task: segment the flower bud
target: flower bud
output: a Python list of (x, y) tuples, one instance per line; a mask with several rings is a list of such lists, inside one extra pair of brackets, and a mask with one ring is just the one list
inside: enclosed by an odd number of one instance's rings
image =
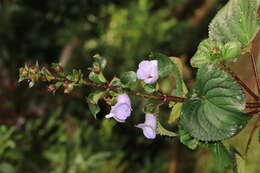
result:
[(54, 84), (50, 84), (48, 87), (48, 91), (51, 92), (56, 90), (56, 86)]
[(58, 73), (62, 72), (63, 70), (62, 66), (58, 64), (58, 65), (55, 66), (54, 70)]

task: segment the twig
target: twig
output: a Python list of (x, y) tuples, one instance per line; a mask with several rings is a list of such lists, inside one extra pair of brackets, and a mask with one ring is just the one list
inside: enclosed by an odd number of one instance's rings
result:
[(252, 64), (254, 72), (254, 76), (257, 84), (258, 94), (260, 94), (260, 85), (258, 71), (256, 66), (256, 62), (255, 58), (253, 54), (251, 54), (250, 57)]
[(224, 65), (226, 71), (238, 82), (241, 86), (242, 87), (244, 88), (246, 92), (254, 98), (254, 100), (259, 100), (259, 96), (256, 95), (243, 81), (230, 69)]

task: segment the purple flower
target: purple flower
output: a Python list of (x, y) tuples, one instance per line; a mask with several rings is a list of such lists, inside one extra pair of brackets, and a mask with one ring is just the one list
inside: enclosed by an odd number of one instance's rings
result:
[(156, 136), (156, 118), (153, 114), (149, 113), (145, 115), (145, 122), (140, 124), (136, 125), (137, 128), (141, 128), (143, 131), (144, 136), (149, 139), (154, 139)]
[(145, 60), (146, 61), (143, 61), (139, 63), (139, 67), (137, 71), (137, 78), (141, 80), (144, 80), (145, 83), (151, 84), (155, 82), (156, 82), (159, 77), (158, 70), (158, 62), (157, 60), (153, 60), (149, 61)]
[(126, 94), (121, 94), (117, 96), (117, 102), (113, 107), (112, 105), (111, 110), (109, 114), (104, 117), (109, 118), (113, 117), (116, 121), (121, 122), (125, 122), (125, 121), (130, 115), (132, 110), (131, 106), (131, 102), (129, 96)]

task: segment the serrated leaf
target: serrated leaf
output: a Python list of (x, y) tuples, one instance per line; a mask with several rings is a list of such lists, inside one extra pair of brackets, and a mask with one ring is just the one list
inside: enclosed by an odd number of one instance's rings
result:
[(147, 103), (145, 103), (143, 110), (144, 113), (153, 113), (158, 114), (159, 113), (158, 104), (158, 103), (153, 102), (155, 101), (148, 100)]
[(175, 133), (164, 128), (158, 120), (157, 123), (157, 131), (156, 129), (158, 135), (159, 134), (165, 136), (174, 137), (179, 135)]
[(211, 63), (216, 63), (220, 61), (221, 54), (220, 50), (222, 45), (217, 44), (213, 43), (210, 39), (206, 39), (202, 41), (201, 41), (195, 54), (190, 61), (190, 62), (193, 67), (198, 67), (199, 69), (201, 65)]
[(107, 91), (101, 91), (97, 90), (89, 94), (89, 96), (87, 98), (87, 102), (93, 104), (97, 104), (99, 100), (106, 92)]
[(152, 60), (158, 60), (159, 64), (158, 62), (158, 66), (159, 76), (162, 77), (166, 77), (171, 71), (172, 73), (172, 64), (173, 64), (169, 57), (166, 56), (162, 54), (158, 53), (153, 53), (148, 57)]
[(104, 70), (105, 66), (106, 68), (107, 63), (106, 59), (98, 54), (96, 54), (96, 56), (95, 54), (93, 58), (95, 59), (95, 62), (97, 62), (101, 70)]
[(117, 87), (122, 85), (121, 80), (119, 78), (115, 77), (111, 80), (111, 83), (110, 81), (111, 86), (113, 86)]
[(100, 108), (98, 104), (96, 104), (88, 103), (89, 109), (91, 113), (94, 117), (95, 119), (96, 117), (96, 115), (100, 112)]
[(245, 100), (243, 92), (239, 85), (238, 85), (230, 75), (218, 68), (217, 68), (212, 65), (204, 65), (198, 70), (197, 77), (196, 91), (197, 96), (191, 98), (183, 104), (182, 111), (180, 118), (180, 123), (186, 131), (190, 133), (194, 137), (200, 140), (205, 141), (216, 141), (225, 139), (233, 136), (239, 132), (247, 123), (250, 117), (243, 112), (245, 108)]
[(188, 148), (193, 150), (196, 149), (199, 143), (199, 141), (191, 136), (187, 131), (185, 131), (179, 124), (179, 134), (180, 142), (188, 147)]
[(256, 35), (260, 28), (258, 16), (257, 11), (260, 4), (260, 0), (230, 0), (217, 14), (212, 21), (209, 26), (209, 38), (214, 41), (220, 42), (224, 44), (230, 41), (237, 41), (241, 43), (243, 48), (250, 43)]
[(136, 81), (136, 73), (133, 71), (128, 71), (130, 72), (125, 72), (120, 75), (121, 82), (124, 84), (128, 84)]
[(106, 81), (105, 77), (104, 77), (103, 73), (99, 72), (101, 73), (90, 72), (89, 75), (89, 79), (94, 82), (99, 83), (105, 83)]
[(156, 85), (154, 84), (144, 84), (143, 88), (145, 92), (150, 94), (156, 91)]
[[(170, 58), (172, 62), (172, 73), (173, 71), (174, 78), (176, 82), (176, 90), (175, 88), (172, 94), (173, 96), (177, 96), (182, 97), (180, 96), (185, 96), (186, 92), (187, 94), (187, 89), (184, 82), (182, 77), (182, 73), (180, 67), (181, 69), (181, 64), (180, 64), (181, 62), (177, 60), (178, 59), (174, 57), (170, 57)], [(179, 65), (176, 64), (179, 63)]]
[(180, 116), (183, 103), (176, 103), (173, 107), (170, 114), (169, 118), (168, 123), (174, 123)]
[(233, 160), (231, 155), (225, 147), (221, 142), (216, 142), (218, 143), (208, 144), (209, 150), (212, 153), (215, 160), (217, 164), (218, 165), (222, 167), (227, 169), (228, 168), (233, 168), (234, 164)]

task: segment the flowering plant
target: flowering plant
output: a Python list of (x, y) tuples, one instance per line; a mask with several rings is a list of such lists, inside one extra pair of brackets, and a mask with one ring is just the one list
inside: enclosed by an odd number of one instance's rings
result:
[[(83, 86), (90, 86), (98, 89), (90, 94), (86, 99), (88, 103), (90, 112), (95, 116), (101, 111), (98, 103), (101, 98), (111, 106), (110, 113), (105, 116), (107, 118), (113, 118), (120, 123), (124, 123), (131, 114), (134, 114), (129, 95), (142, 97), (148, 100), (147, 104), (143, 108), (145, 115), (145, 122), (135, 126), (142, 129), (145, 137), (149, 139), (155, 139), (157, 134), (174, 137), (189, 148), (194, 149), (198, 147), (208, 147), (218, 161), (223, 167), (237, 169), (238, 158), (243, 160), (242, 155), (232, 147), (229, 151), (223, 144), (222, 141), (232, 137), (240, 132), (247, 124), (251, 117), (250, 115), (255, 115), (260, 112), (260, 104), (259, 100), (260, 86), (257, 71), (255, 67), (255, 57), (251, 52), (251, 43), (259, 30), (260, 26), (257, 11), (260, 4), (260, 0), (230, 0), (222, 10), (218, 13), (209, 26), (209, 37), (200, 43), (195, 54), (191, 59), (191, 66), (198, 68), (196, 79), (197, 80), (195, 88), (187, 89), (180, 69), (182, 68), (178, 58), (168, 57), (159, 53), (153, 53), (145, 60), (139, 63), (137, 72), (133, 71), (126, 72), (118, 77), (108, 80), (103, 73), (107, 63), (106, 59), (99, 55), (94, 55), (94, 62), (87, 77), (83, 74), (81, 70), (75, 70), (71, 73), (67, 74), (63, 72), (62, 67), (58, 64), (53, 64), (51, 70), (45, 67), (41, 67), (37, 64), (32, 66), (26, 65), (20, 69), (20, 77), (19, 81), (27, 80), (29, 83), (29, 87), (33, 87), (36, 82), (43, 81), (49, 83), (48, 90), (54, 93), (60, 88), (64, 88), (64, 93), (72, 93), (76, 87)], [(229, 69), (228, 63), (237, 59), (243, 54), (248, 54), (252, 61), (259, 93), (255, 94), (236, 74)], [(176, 123), (179, 130), (174, 132), (165, 128), (159, 121), (160, 114), (159, 109), (162, 104), (167, 104), (171, 109), (171, 113), (169, 116), (169, 124)], [(174, 75), (176, 86), (174, 90), (170, 93), (164, 93), (160, 87), (160, 80), (164, 78), (169, 78), (171, 73)], [(250, 142), (255, 129), (259, 126), (260, 118), (258, 118), (255, 124), (255, 128), (250, 135), (245, 154), (247, 153)], [(245, 99), (244, 90), (254, 99), (254, 102), (250, 102)], [(154, 100), (160, 101), (155, 103)]]

